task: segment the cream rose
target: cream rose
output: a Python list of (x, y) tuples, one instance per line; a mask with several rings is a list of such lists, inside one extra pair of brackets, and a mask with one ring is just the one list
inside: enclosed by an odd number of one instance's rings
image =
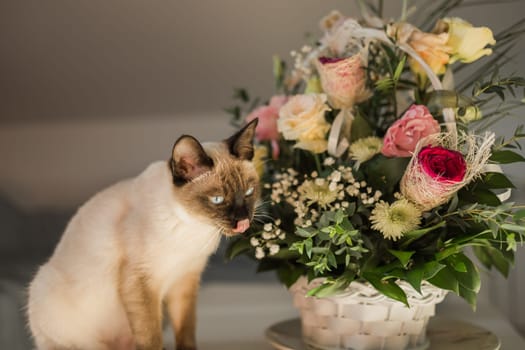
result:
[(357, 54), (351, 57), (334, 59), (325, 57), (320, 57), (316, 62), (317, 71), (319, 72), (321, 85), (324, 91), (328, 96), (331, 104), (334, 108), (338, 109), (351, 107), (355, 103), (363, 102), (370, 95), (366, 88), (366, 76), (361, 55)]
[(448, 33), (449, 37), (447, 45), (452, 48), (452, 55), (450, 61), (452, 63), (459, 60), (464, 63), (469, 63), (474, 61), (485, 55), (490, 55), (492, 50), (484, 47), (488, 45), (493, 45), (496, 43), (491, 30), (487, 27), (473, 27), (472, 24), (460, 18), (445, 18), (438, 22), (435, 31)]
[(295, 147), (310, 151), (314, 153), (321, 153), (327, 150), (327, 144), (326, 135), (331, 126), (326, 121), (324, 116), (326, 111), (331, 110), (327, 104), (327, 96), (324, 94), (306, 94), (304, 95), (296, 95), (290, 98), (286, 104), (279, 110), (279, 118), (277, 121), (278, 129), (286, 140), (297, 140)]

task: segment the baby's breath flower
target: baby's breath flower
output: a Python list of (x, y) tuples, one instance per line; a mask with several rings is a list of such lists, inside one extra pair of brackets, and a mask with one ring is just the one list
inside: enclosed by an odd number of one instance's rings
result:
[(342, 175), (340, 171), (333, 171), (330, 175), (330, 177), (331, 181), (338, 182), (342, 181), (341, 180)]
[(255, 247), (259, 246), (260, 242), (259, 241), (256, 237), (252, 237), (250, 240), (250, 244)]
[(419, 226), (422, 212), (413, 204), (404, 198), (398, 200), (391, 204), (381, 201), (374, 208), (370, 217), (372, 224), (372, 228), (381, 232), (385, 238), (395, 241), (401, 237), (405, 233), (415, 229)]
[(264, 258), (265, 256), (265, 255), (264, 251), (262, 247), (257, 247), (255, 251), (255, 255), (256, 259), (260, 260)]
[(264, 231), (268, 232), (272, 231), (273, 225), (270, 223), (266, 223), (264, 226)]
[(323, 165), (328, 166), (333, 166), (331, 165), (335, 164), (335, 159), (331, 157), (327, 157), (323, 162)]
[(274, 255), (278, 253), (280, 249), (280, 246), (276, 244), (272, 244), (271, 246), (270, 244), (269, 251), (269, 255)]
[(365, 137), (367, 138), (362, 138), (356, 141), (351, 144), (349, 150), (351, 158), (356, 161), (360, 164), (369, 160), (376, 154), (380, 153), (383, 143), (382, 139), (377, 137)]
[(273, 234), (269, 232), (263, 232), (262, 235), (261, 235), (264, 240), (269, 240), (273, 238)]

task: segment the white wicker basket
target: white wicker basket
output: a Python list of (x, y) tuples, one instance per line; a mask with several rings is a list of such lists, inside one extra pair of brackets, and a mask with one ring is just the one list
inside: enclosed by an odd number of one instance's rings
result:
[(310, 297), (306, 296), (307, 291), (319, 285), (323, 280), (315, 280), (308, 283), (306, 277), (301, 277), (290, 289), (295, 306), (300, 310), (303, 336), (303, 340), (308, 347), (313, 349), (334, 350), (383, 350), (424, 349), (428, 347), (428, 342), (426, 338), (426, 328), (429, 318), (435, 314), (435, 305), (444, 299), (447, 292), (424, 282), (422, 288), (422, 295), (418, 294), (406, 281), (398, 284), (406, 292), (410, 308), (399, 302), (386, 297), (373, 288), (370, 284), (354, 282), (342, 293), (336, 296), (323, 298)]

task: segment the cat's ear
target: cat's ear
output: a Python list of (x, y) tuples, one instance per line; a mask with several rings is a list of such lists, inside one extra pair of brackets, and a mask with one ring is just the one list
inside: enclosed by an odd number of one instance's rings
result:
[(172, 150), (172, 156), (169, 162), (175, 184), (183, 184), (190, 181), (206, 172), (210, 171), (213, 166), (213, 161), (205, 152), (202, 146), (194, 137), (187, 135), (182, 135), (175, 143)]
[(228, 146), (230, 153), (236, 157), (242, 160), (252, 160), (254, 153), (254, 148), (253, 141), (254, 143), (255, 130), (257, 125), (258, 119), (254, 119), (240, 130), (225, 141)]

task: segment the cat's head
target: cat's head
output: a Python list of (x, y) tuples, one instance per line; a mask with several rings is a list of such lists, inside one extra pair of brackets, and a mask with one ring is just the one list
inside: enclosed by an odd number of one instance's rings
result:
[(201, 144), (194, 137), (186, 135), (182, 136), (175, 142), (169, 163), (173, 179), (173, 187), (178, 199), (190, 215), (194, 215), (220, 228), (222, 233), (228, 236), (243, 233), (249, 226), (253, 218), (260, 191), (258, 175), (252, 162), (254, 152), (253, 141), (257, 120), (254, 120), (232, 136), (222, 142)]

